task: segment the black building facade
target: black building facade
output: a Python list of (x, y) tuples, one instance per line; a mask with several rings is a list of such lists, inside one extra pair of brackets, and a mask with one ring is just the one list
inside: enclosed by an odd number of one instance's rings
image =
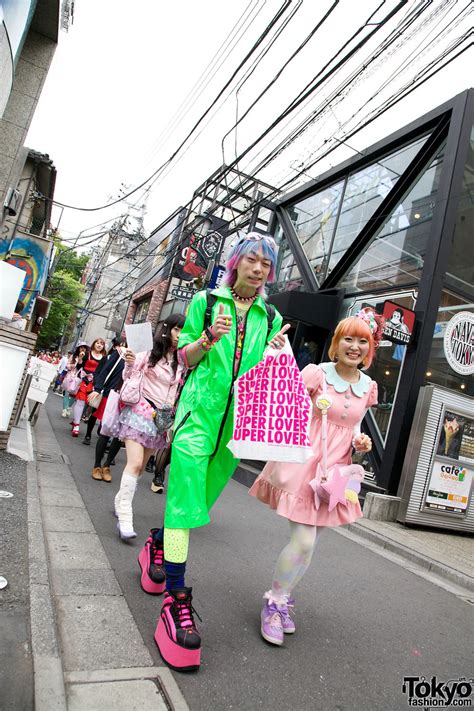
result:
[(325, 360), (331, 332), (340, 319), (370, 305), (381, 312), (386, 301), (392, 301), (416, 312), (414, 332), (408, 347), (383, 341), (369, 375), (379, 383), (379, 403), (366, 417), (363, 425), (375, 444), (366, 468), (373, 472), (374, 482), (383, 489), (396, 495), (420, 387), (430, 382), (473, 397), (474, 391), (473, 375), (452, 369), (443, 347), (446, 328), (454, 314), (474, 312), (474, 90), (469, 90), (285, 197), (276, 206), (269, 230), (274, 233), (280, 248), (277, 281), (271, 288), (270, 299), (292, 323), (291, 340), (299, 365)]

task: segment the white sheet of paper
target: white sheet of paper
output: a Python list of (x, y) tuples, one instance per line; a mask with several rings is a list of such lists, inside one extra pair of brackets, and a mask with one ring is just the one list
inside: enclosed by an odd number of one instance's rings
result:
[(125, 331), (128, 348), (134, 352), (135, 354), (146, 351), (151, 351), (153, 347), (153, 342), (152, 327), (150, 322), (146, 322), (138, 324), (125, 325)]

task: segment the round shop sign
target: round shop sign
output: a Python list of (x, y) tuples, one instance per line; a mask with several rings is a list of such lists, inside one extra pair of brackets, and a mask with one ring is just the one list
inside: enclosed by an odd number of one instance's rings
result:
[(463, 375), (470, 375), (474, 373), (474, 313), (466, 312), (459, 312), (448, 322), (444, 337), (444, 353), (450, 367), (456, 372)]

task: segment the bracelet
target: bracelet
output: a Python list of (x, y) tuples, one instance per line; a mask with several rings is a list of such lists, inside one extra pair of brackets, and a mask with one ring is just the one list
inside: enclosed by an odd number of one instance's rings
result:
[(206, 352), (211, 351), (213, 344), (214, 346), (214, 342), (210, 341), (207, 336), (205, 331), (203, 331), (199, 340), (198, 341), (202, 350)]

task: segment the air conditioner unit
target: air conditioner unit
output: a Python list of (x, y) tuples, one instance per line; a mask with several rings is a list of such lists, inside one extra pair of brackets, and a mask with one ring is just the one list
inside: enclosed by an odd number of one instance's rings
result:
[(10, 187), (6, 193), (6, 197), (4, 203), (4, 209), (8, 214), (10, 216), (16, 216), (19, 210), (22, 201), (22, 197), (21, 193), (17, 190)]

